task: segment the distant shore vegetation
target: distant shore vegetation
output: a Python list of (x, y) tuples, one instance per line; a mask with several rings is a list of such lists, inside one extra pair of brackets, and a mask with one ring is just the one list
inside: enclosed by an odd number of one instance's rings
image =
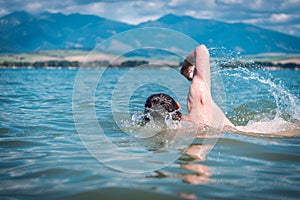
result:
[[(39, 61), (31, 63), (32, 62), (12, 61), (8, 61), (0, 62), (0, 67), (9, 68), (72, 68), (87, 67), (89, 68), (106, 67), (120, 68), (125, 67), (134, 67), (149, 64), (149, 61), (141, 60), (128, 60), (123, 62), (119, 64), (114, 63), (110, 64), (109, 61), (103, 60), (105, 61), (94, 61), (86, 63), (83, 66), (82, 63), (78, 61), (70, 61), (64, 60), (60, 61), (54, 60), (52, 61)], [(176, 66), (172, 66), (170, 67), (174, 67)]]
[[(111, 67), (115, 68), (134, 67), (143, 65), (148, 67), (157, 68), (165, 66), (175, 68), (179, 68), (181, 65), (179, 57), (175, 58), (169, 55), (160, 55), (150, 56), (153, 60), (149, 61), (148, 57), (136, 56), (130, 57), (123, 57), (114, 63), (110, 63), (110, 60), (116, 56), (112, 54), (99, 53), (95, 55), (96, 59), (88, 62), (83, 62), (90, 51), (82, 50), (49, 50), (47, 51), (41, 51), (28, 53), (5, 55), (0, 55), (0, 68), (78, 68), (82, 67), (91, 68)], [(275, 54), (270, 56), (264, 55), (257, 55), (246, 59), (238, 58), (234, 59), (224, 58), (212, 58), (213, 62), (222, 68), (236, 68), (241, 67), (259, 69), (261, 68), (273, 70), (279, 69), (300, 70), (300, 55), (285, 55)], [(153, 64), (158, 63), (160, 64)]]
[[(151, 67), (155, 67), (159, 65), (151, 65), (150, 61), (142, 60), (127, 60), (123, 62), (116, 64), (117, 63), (110, 64), (109, 61), (103, 60), (105, 61), (93, 61), (82, 65), (82, 63), (78, 61), (56, 60), (48, 61), (27, 62), (19, 61), (8, 61), (0, 62), (0, 67), (3, 68), (76, 68), (83, 67), (92, 68), (107, 67), (118, 68), (131, 67), (135, 67), (143, 65), (148, 65)], [(257, 69), (261, 68), (268, 69), (283, 69), (296, 70), (300, 70), (300, 64), (296, 63), (276, 63), (264, 61), (253, 61), (249, 62), (241, 61), (234, 61), (230, 62), (219, 62), (221, 63), (215, 62), (222, 68), (236, 68), (240, 67)], [(176, 68), (180, 67), (182, 63), (178, 63), (178, 65), (170, 65), (166, 64), (165, 66)]]

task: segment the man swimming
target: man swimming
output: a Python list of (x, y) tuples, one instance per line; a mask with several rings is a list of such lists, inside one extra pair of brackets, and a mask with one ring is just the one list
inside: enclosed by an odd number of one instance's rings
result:
[(180, 111), (180, 105), (173, 98), (166, 94), (156, 94), (152, 95), (146, 100), (145, 107), (145, 114), (151, 110), (160, 110), (165, 112), (166, 116), (170, 116), (174, 120), (185, 120), (194, 122), (200, 125), (206, 125), (210, 126), (212, 124), (213, 112), (217, 111), (220, 119), (224, 120), (223, 126), (235, 127), (227, 118), (217, 105), (213, 101), (211, 96), (210, 83), (210, 65), (209, 61), (210, 57), (208, 50), (205, 45), (200, 45), (186, 57), (182, 65), (181, 70), (181, 74), (191, 81), (191, 82), (187, 99), (187, 105), (188, 115), (183, 115)]

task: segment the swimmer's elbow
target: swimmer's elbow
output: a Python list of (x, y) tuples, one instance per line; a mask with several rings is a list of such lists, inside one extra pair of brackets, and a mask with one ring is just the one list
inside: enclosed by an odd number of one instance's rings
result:
[(204, 55), (209, 56), (209, 52), (207, 48), (204, 44), (202, 44), (198, 46), (195, 48), (195, 54), (198, 55), (196, 54), (201, 55), (203, 56)]

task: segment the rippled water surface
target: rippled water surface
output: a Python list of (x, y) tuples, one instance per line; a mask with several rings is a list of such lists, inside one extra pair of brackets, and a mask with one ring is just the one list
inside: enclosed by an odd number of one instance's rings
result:
[[(0, 69), (0, 199), (154, 199), (214, 199), (218, 198), (231, 199), (298, 199), (300, 195), (300, 140), (299, 125), (300, 71), (271, 71), (236, 69), (221, 70), (226, 96), (220, 103), (231, 121), (238, 126), (252, 126), (252, 133), (248, 135), (228, 132), (207, 138), (205, 145), (202, 138), (196, 138), (188, 151), (197, 153), (182, 153), (187, 143), (176, 144), (175, 148), (170, 148), (160, 137), (150, 140), (141, 138), (134, 140), (120, 129), (112, 112), (113, 91), (117, 82), (130, 69), (109, 69), (103, 75), (94, 92), (95, 99), (85, 99), (85, 95), (93, 83), (92, 74), (97, 73), (97, 69), (87, 70), (80, 101), (72, 104), (75, 80), (79, 70), (59, 69)], [(164, 167), (145, 173), (120, 172), (102, 163), (87, 150), (74, 123), (74, 111), (79, 108), (94, 109), (96, 118), (105, 134), (112, 143), (120, 148), (131, 148), (133, 153), (158, 150), (178, 155), (176, 159)], [(143, 110), (144, 101), (151, 93), (164, 92), (174, 96), (180, 101), (184, 101), (188, 88), (188, 81), (183, 86), (174, 84), (174, 89), (156, 84), (142, 84), (130, 94), (129, 109), (132, 114)], [(134, 165), (147, 168), (149, 163), (165, 163), (161, 160), (155, 162), (147, 157), (129, 161), (118, 155), (114, 154), (113, 149), (108, 149), (104, 142), (98, 140), (93, 124), (75, 120), (81, 131), (89, 134), (87, 140), (94, 146), (100, 145), (100, 155), (111, 162), (122, 164), (121, 169)], [(170, 69), (144, 69), (138, 73), (152, 74), (158, 73), (162, 81), (169, 82), (174, 81), (174, 77), (170, 76)], [(209, 140), (216, 140), (217, 136), (217, 140), (213, 148), (209, 144)], [(87, 121), (92, 116), (88, 113), (82, 113)], [(268, 135), (260, 134), (267, 131)], [(263, 127), (258, 124), (268, 124)], [(136, 79), (142, 78), (136, 75)]]

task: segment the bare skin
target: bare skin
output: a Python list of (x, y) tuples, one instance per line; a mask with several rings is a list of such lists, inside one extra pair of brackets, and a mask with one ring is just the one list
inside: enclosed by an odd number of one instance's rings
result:
[(187, 102), (187, 107), (189, 114), (183, 116), (183, 119), (191, 121), (196, 122), (203, 125), (212, 125), (213, 110), (218, 112), (218, 116), (222, 118), (224, 122), (223, 125), (226, 126), (235, 127), (227, 118), (221, 110), (213, 101), (211, 96), (210, 85), (210, 57), (209, 52), (205, 45), (201, 45), (197, 47), (196, 46), (195, 50), (188, 55), (183, 63), (181, 70), (182, 75), (184, 76), (189, 80), (191, 80)]

